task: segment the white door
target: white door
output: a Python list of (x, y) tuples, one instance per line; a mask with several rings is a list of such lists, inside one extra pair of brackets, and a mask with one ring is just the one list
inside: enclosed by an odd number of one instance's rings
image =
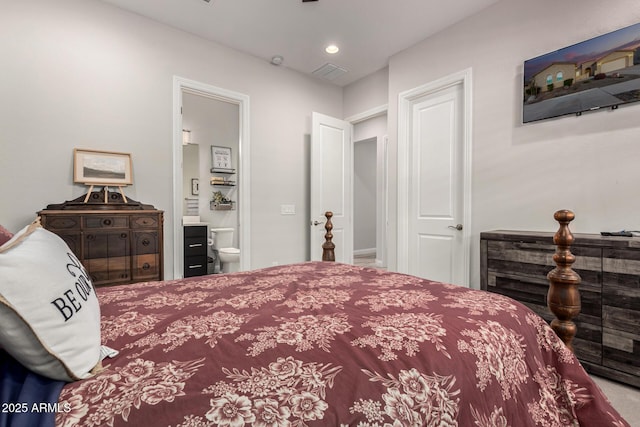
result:
[(399, 212), (399, 223), (404, 222), (403, 236), (399, 235), (399, 253), (398, 266), (400, 271), (434, 280), (468, 286), (468, 254), (469, 228), (468, 203), (468, 176), (466, 164), (469, 152), (466, 123), (465, 82), (461, 80), (433, 87), (405, 99), (404, 120), (403, 151), (406, 172), (400, 171), (407, 178), (401, 181), (406, 191)]
[(333, 214), (332, 220), (333, 226), (333, 242), (336, 246), (335, 253), (337, 262), (352, 263), (353, 259), (352, 186), (353, 164), (352, 126), (349, 122), (312, 112), (310, 203), (310, 212), (311, 216), (310, 227), (310, 252), (312, 260), (322, 260), (322, 247), (326, 231), (324, 227), (325, 221), (324, 213), (330, 210)]

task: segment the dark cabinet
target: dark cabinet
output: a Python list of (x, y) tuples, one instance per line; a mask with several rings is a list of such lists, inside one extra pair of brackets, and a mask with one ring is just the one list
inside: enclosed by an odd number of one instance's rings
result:
[[(640, 303), (640, 238), (614, 237), (576, 233), (571, 250), (576, 257), (573, 268), (580, 276), (581, 312), (574, 320), (578, 328), (574, 343), (575, 353), (585, 368), (591, 373), (640, 387)], [(523, 303), (546, 320), (551, 321), (553, 317), (545, 301), (549, 285), (546, 275), (556, 266), (552, 258), (555, 251), (552, 233), (508, 231), (481, 232), (481, 289), (508, 296)]]
[(115, 285), (163, 279), (163, 212), (133, 200), (123, 201), (119, 193), (109, 193), (106, 198), (109, 202), (104, 204), (104, 192), (95, 192), (88, 198), (89, 202), (84, 202), (85, 196), (60, 204), (50, 205), (39, 213), (43, 227), (57, 234), (65, 241), (87, 270), (95, 286)]
[(207, 265), (208, 257), (207, 253), (208, 227), (205, 225), (188, 225), (184, 227), (184, 278), (189, 277), (207, 275)]

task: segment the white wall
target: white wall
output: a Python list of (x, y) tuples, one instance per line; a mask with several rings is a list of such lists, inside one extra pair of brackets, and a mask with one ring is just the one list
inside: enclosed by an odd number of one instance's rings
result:
[(344, 87), (344, 118), (355, 116), (388, 103), (388, 91), (389, 71), (387, 66), (351, 84)]
[[(311, 110), (342, 118), (342, 90), (337, 87), (190, 35), (94, 0), (36, 0), (27, 2), (3, 2), (0, 17), (0, 54), (3, 59), (0, 87), (0, 190), (1, 198), (0, 223), (14, 231), (30, 222), (38, 211), (48, 204), (73, 199), (85, 193), (86, 187), (72, 183), (72, 153), (74, 147), (127, 152), (132, 153), (134, 185), (125, 190), (125, 195), (165, 210), (165, 277), (173, 277), (172, 103), (172, 78), (176, 75), (250, 96), (251, 179), (252, 213), (251, 259), (253, 267), (305, 260), (308, 243), (307, 211), (308, 165), (307, 157)], [(280, 216), (281, 203), (295, 203), (298, 215)]]
[[(575, 232), (598, 232), (603, 230), (640, 229), (640, 199), (638, 195), (640, 148), (640, 105), (622, 107), (615, 111), (605, 111), (521, 125), (522, 76), (524, 60), (636, 23), (640, 20), (640, 3), (634, 0), (620, 0), (613, 4), (597, 0), (537, 1), (534, 13), (529, 0), (504, 0), (476, 15), (394, 56), (389, 64), (389, 129), (392, 165), (396, 165), (398, 93), (470, 67), (473, 71), (473, 158), (472, 243), (471, 284), (477, 288), (479, 281), (479, 235), (481, 231), (496, 229), (542, 230), (555, 231), (557, 227), (552, 215), (557, 209), (573, 209), (577, 216), (571, 228)], [(389, 254), (395, 264), (395, 243), (391, 238)], [(391, 229), (396, 230), (397, 218), (392, 209)]]
[[(252, 267), (304, 260), (308, 251), (308, 149), (311, 111), (345, 118), (389, 102), (390, 188), (396, 189), (397, 100), (399, 93), (469, 67), (473, 68), (473, 224), (472, 283), (478, 284), (478, 243), (480, 231), (499, 228), (554, 230), (553, 211), (570, 207), (578, 215), (572, 230), (579, 232), (640, 228), (637, 217), (640, 207), (637, 193), (640, 134), (640, 105), (524, 125), (520, 124), (522, 61), (640, 21), (640, 4), (633, 0), (618, 0), (614, 5), (598, 0), (538, 1), (535, 14), (525, 0), (505, 0), (391, 58), (389, 67), (343, 89), (339, 88), (209, 42), (93, 0), (36, 0), (28, 2), (3, 2), (0, 18), (0, 52), (3, 62), (0, 84), (0, 194), (0, 223), (15, 230), (31, 221), (37, 209), (82, 195), (86, 188), (72, 183), (72, 151), (74, 147), (132, 152), (134, 185), (126, 190), (126, 195), (165, 210), (165, 273), (172, 278), (172, 77), (176, 75), (248, 95), (251, 108)], [(296, 204), (298, 215), (280, 216), (280, 204)], [(391, 269), (395, 262), (395, 235), (388, 244)], [(398, 226), (395, 210), (390, 208), (390, 231)], [(395, 191), (390, 191), (390, 206), (395, 206)]]

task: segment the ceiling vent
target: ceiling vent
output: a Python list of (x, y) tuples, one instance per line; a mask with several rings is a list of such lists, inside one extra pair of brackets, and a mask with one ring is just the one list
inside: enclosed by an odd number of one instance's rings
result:
[(336, 65), (329, 63), (324, 64), (324, 65), (312, 72), (312, 74), (318, 77), (328, 80), (332, 80), (343, 75), (347, 73), (347, 70)]

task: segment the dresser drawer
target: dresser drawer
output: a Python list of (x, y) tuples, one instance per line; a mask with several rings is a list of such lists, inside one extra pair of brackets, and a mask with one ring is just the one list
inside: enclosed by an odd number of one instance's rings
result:
[(132, 231), (133, 239), (133, 253), (138, 255), (145, 254), (155, 254), (159, 253), (158, 240), (158, 233), (155, 231)]
[(189, 277), (205, 275), (207, 274), (207, 256), (195, 256), (193, 257), (185, 257), (184, 262), (184, 277)]
[(105, 229), (116, 228), (129, 228), (129, 221), (127, 216), (122, 215), (116, 216), (96, 216), (93, 215), (89, 216), (84, 216), (84, 227), (88, 229), (96, 229), (101, 228)]
[(80, 228), (80, 217), (75, 215), (71, 216), (53, 216), (43, 215), (41, 218), (41, 222), (44, 228), (54, 232), (60, 231), (71, 230)]
[(134, 281), (142, 281), (161, 280), (159, 256), (158, 254), (145, 254), (143, 255), (139, 255), (133, 256), (133, 277)]
[(185, 257), (201, 255), (207, 255), (207, 242), (206, 238), (198, 237), (185, 237), (184, 242), (184, 253)]
[(131, 228), (157, 228), (160, 223), (158, 215), (132, 215), (130, 219), (131, 219)]
[(95, 286), (108, 285), (131, 281), (131, 275), (129, 257), (117, 256), (115, 257), (94, 258), (83, 260), (83, 264), (89, 274), (92, 281)]

